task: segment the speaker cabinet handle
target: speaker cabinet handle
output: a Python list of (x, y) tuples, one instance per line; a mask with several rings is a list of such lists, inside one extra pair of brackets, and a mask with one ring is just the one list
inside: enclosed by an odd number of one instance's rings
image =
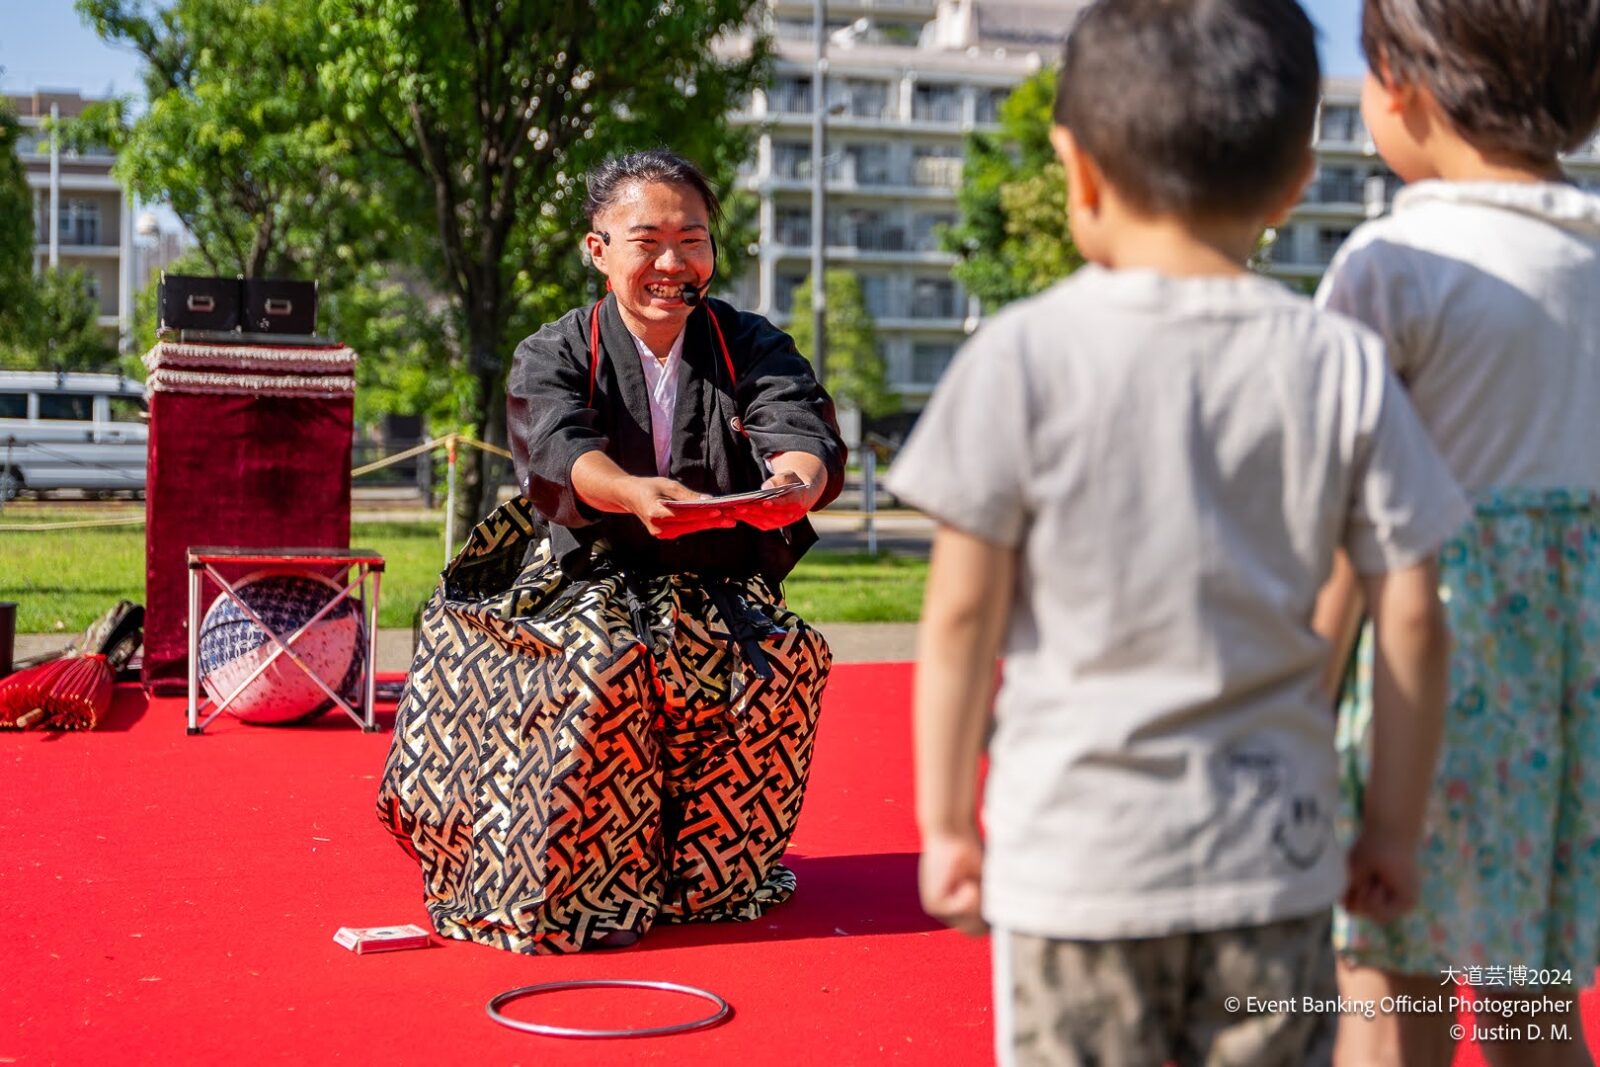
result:
[(187, 296), (186, 303), (187, 309), (194, 312), (212, 312), (215, 308), (215, 301), (212, 296), (193, 294)]
[(286, 316), (292, 313), (293, 306), (291, 300), (279, 298), (267, 298), (264, 303), (264, 310), (267, 315), (278, 316)]

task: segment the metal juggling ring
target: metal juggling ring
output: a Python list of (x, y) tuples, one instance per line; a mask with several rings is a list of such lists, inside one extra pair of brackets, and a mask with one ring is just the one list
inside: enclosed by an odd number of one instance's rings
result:
[[(509, 1028), (544, 1036), (587, 1039), (661, 1036), (694, 1031), (715, 1026), (731, 1014), (731, 1008), (727, 1001), (713, 993), (696, 987), (664, 981), (613, 979), (594, 979), (551, 982), (516, 988), (498, 994), (488, 1002), (487, 1012), (491, 1019)], [(629, 1029), (590, 1029), (562, 1027), (511, 1019), (499, 1010), (512, 1000), (544, 993), (596, 987), (605, 988), (638, 988), (679, 993), (706, 1000), (717, 1007), (712, 1014), (701, 1019), (664, 1026)]]

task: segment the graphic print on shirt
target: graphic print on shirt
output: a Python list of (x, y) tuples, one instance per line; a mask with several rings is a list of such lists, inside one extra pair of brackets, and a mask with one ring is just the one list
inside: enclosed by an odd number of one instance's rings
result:
[(1266, 832), (1274, 855), (1295, 870), (1308, 870), (1317, 866), (1332, 838), (1332, 813), (1317, 795), (1300, 791), (1291, 779), (1286, 758), (1268, 741), (1248, 738), (1220, 751), (1213, 760), (1213, 777), (1219, 791), (1220, 838), (1217, 849)]

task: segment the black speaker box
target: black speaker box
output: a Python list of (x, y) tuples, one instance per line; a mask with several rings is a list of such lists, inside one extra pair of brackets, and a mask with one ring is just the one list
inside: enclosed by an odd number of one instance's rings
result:
[(245, 331), (258, 333), (310, 335), (315, 333), (318, 295), (317, 282), (248, 278), (243, 280), (243, 305), (242, 326)]
[(160, 279), (158, 298), (160, 329), (184, 329), (223, 332), (239, 330), (241, 323), (241, 280), (236, 278), (176, 275), (163, 272)]

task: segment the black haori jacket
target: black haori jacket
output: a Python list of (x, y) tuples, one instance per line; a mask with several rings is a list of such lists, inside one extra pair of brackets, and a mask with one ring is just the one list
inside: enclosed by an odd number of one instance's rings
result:
[[(567, 574), (581, 574), (601, 556), (644, 575), (691, 572), (715, 576), (764, 576), (775, 589), (817, 537), (808, 520), (766, 533), (744, 524), (665, 540), (653, 537), (633, 515), (599, 512), (576, 498), (571, 481), (572, 464), (587, 451), (602, 450), (630, 475), (656, 476), (647, 385), (635, 342), (621, 319), (614, 294), (600, 303), (596, 320), (591, 306), (577, 308), (518, 344), (508, 382), (508, 428), (517, 476), (526, 499), (550, 525), (553, 550)], [(832, 403), (790, 337), (759, 315), (739, 311), (722, 301), (708, 300), (692, 313), (686, 323), (669, 475), (695, 491), (716, 495), (758, 489), (767, 476), (756, 458), (786, 451), (804, 451), (824, 460), (828, 483), (817, 506), (830, 502), (841, 492), (846, 455)], [(709, 314), (715, 313), (732, 367), (733, 382)], [(590, 350), (597, 326), (598, 352)]]

